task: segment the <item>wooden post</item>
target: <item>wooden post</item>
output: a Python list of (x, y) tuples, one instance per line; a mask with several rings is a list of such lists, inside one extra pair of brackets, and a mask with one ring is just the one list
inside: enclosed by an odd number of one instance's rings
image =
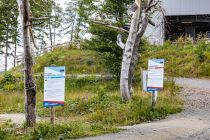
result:
[(55, 109), (52, 105), (52, 107), (50, 107), (50, 121), (51, 125), (54, 125), (55, 123)]
[(158, 91), (153, 91), (152, 94), (152, 108), (154, 108), (156, 104), (157, 101)]

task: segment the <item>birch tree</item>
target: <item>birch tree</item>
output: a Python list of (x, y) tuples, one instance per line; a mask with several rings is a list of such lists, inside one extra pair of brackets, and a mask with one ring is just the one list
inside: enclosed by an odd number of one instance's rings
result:
[(24, 50), (24, 76), (25, 102), (25, 108), (26, 122), (26, 126), (29, 127), (33, 127), (36, 123), (36, 88), (33, 76), (32, 67), (33, 67), (33, 63), (31, 49), (30, 36), (31, 16), (29, 0), (17, 0), (19, 8), (19, 15), (21, 20), (22, 34), (22, 38)]
[(135, 0), (135, 2), (132, 10), (133, 10), (132, 18), (131, 20), (129, 34), (125, 45), (122, 41), (120, 33), (117, 38), (118, 38), (117, 44), (123, 49), (123, 55), (121, 68), (120, 85), (120, 89), (122, 96), (123, 100), (127, 101), (128, 100), (132, 99), (132, 82), (136, 65), (139, 58), (138, 48), (140, 47), (140, 43), (141, 39), (144, 34), (147, 27), (148, 23), (152, 23), (150, 19), (151, 14), (154, 13), (155, 9), (154, 9), (159, 2), (154, 0), (143, 0), (145, 1), (139, 0)]

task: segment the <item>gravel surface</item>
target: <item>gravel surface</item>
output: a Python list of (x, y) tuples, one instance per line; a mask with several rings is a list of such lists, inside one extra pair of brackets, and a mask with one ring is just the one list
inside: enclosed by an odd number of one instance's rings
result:
[(81, 139), (82, 140), (210, 140), (210, 80), (202, 79), (178, 78), (176, 78), (176, 84), (182, 87), (180, 95), (185, 100), (184, 111), (180, 113), (170, 116), (167, 119), (159, 121), (148, 123), (139, 124), (139, 125), (121, 127), (127, 130), (118, 133), (112, 134), (108, 134), (100, 136)]

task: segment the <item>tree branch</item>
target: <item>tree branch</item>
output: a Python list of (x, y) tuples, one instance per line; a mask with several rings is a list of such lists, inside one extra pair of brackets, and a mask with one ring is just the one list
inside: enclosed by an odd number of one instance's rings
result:
[(88, 21), (91, 22), (94, 24), (103, 25), (117, 30), (124, 32), (129, 33), (129, 31), (122, 28), (111, 25), (107, 23), (100, 22), (96, 21)]
[(137, 38), (141, 38), (144, 34), (146, 30), (146, 28), (148, 24), (149, 20), (148, 19), (148, 15), (146, 14), (142, 22), (141, 28), (139, 30), (137, 34)]
[(31, 26), (29, 28), (32, 41), (33, 44), (36, 49), (38, 50), (40, 49), (36, 46), (34, 37)]
[(120, 34), (118, 34), (117, 39), (117, 45), (124, 50), (125, 46), (125, 45), (122, 41), (122, 35)]
[(33, 23), (33, 27), (34, 26), (40, 25), (45, 23), (45, 21), (37, 23)]
[(155, 22), (154, 22), (150, 19), (148, 19), (148, 23), (153, 26), (155, 26)]
[(52, 17), (46, 17), (34, 18), (32, 16), (31, 20), (48, 20)]

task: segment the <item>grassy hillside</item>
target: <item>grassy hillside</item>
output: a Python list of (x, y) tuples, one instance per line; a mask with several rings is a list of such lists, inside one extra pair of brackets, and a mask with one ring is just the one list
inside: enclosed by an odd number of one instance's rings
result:
[[(105, 73), (105, 69), (104, 69), (102, 64), (100, 61), (100, 59), (96, 58), (96, 53), (92, 51), (83, 49), (75, 49), (73, 46), (69, 45), (71, 46), (66, 46), (55, 48), (54, 51), (51, 52), (37, 58), (35, 58), (35, 62), (34, 69), (35, 74), (39, 74), (43, 73), (44, 67), (49, 66), (53, 64), (59, 66), (66, 66), (66, 73), (69, 74), (103, 74)], [(11, 70), (13, 72), (20, 72), (22, 68), (23, 67), (18, 67)]]
[[(92, 77), (85, 77), (81, 78), (71, 77), (67, 77), (66, 80), (65, 107), (56, 107), (56, 120), (57, 124), (53, 127), (46, 122), (37, 124), (37, 126), (26, 131), (24, 127), (19, 127), (17, 128), (12, 124), (8, 122), (5, 124), (0, 124), (0, 139), (56, 139), (62, 138), (63, 139), (69, 139), (78, 138), (112, 132), (118, 132), (117, 126), (133, 124), (164, 118), (170, 114), (182, 111), (182, 102), (178, 95), (178, 90), (173, 81), (166, 81), (165, 88), (161, 93), (158, 98), (157, 106), (155, 108), (151, 108), (151, 94), (142, 92), (140, 81), (136, 81), (133, 94), (134, 96), (133, 100), (129, 102), (123, 102), (119, 93), (119, 82), (113, 79), (98, 77)], [(87, 50), (77, 50), (70, 47), (60, 47), (62, 48), (57, 48), (52, 52), (36, 59), (34, 68), (36, 75), (36, 80), (38, 92), (37, 95), (37, 112), (39, 117), (49, 117), (49, 110), (43, 107), (43, 76), (39, 76), (43, 73), (43, 68), (52, 64), (59, 65), (65, 65), (67, 69), (67, 74), (103, 74), (107, 72), (104, 69), (104, 65), (100, 63), (100, 58), (98, 58), (94, 52)], [(23, 83), (21, 70), (20, 66), (1, 76), (0, 77), (0, 113), (24, 113), (24, 100)]]
[(210, 44), (205, 41), (201, 40), (197, 42), (196, 41), (193, 45), (191, 42), (173, 43), (169, 42), (165, 42), (165, 44), (161, 46), (154, 46), (148, 45), (143, 47), (142, 57), (141, 58), (139, 64), (138, 69), (142, 68), (147, 69), (148, 61), (148, 59), (157, 58), (161, 58), (165, 59), (166, 63), (165, 64), (165, 75), (167, 76), (182, 77), (197, 77), (210, 78)]
[[(150, 120), (163, 118), (170, 114), (181, 111), (182, 107), (182, 102), (178, 95), (178, 90), (173, 81), (166, 81), (164, 90), (159, 95), (157, 105), (153, 110), (151, 107), (151, 94), (142, 92), (140, 80), (136, 80), (134, 85), (134, 97), (132, 101), (126, 103), (122, 101), (119, 92), (119, 82), (115, 80), (98, 77), (85, 77), (81, 78), (69, 77), (66, 80), (66, 93), (65, 106), (56, 108), (56, 116), (58, 119), (58, 123), (53, 128), (47, 123), (38, 124), (37, 127), (33, 128), (29, 131), (26, 131), (22, 128), (13, 128), (13, 126), (7, 123), (0, 126), (0, 136), (6, 139), (12, 139), (15, 137), (18, 139), (56, 139), (60, 137), (67, 139), (77, 138), (118, 131), (117, 126), (133, 124), (144, 122)], [(210, 45), (202, 41), (200, 41), (194, 44), (188, 42), (173, 44), (171, 42), (167, 42), (162, 46), (155, 46), (147, 44), (144, 44), (141, 49), (141, 57), (138, 64), (136, 77), (140, 78), (140, 68), (147, 69), (148, 59), (155, 58), (164, 58), (166, 62), (165, 66), (166, 76), (199, 77), (210, 77)], [(34, 71), (36, 75), (37, 90), (38, 88), (37, 99), (37, 111), (39, 116), (44, 117), (49, 117), (49, 110), (44, 108), (42, 104), (43, 96), (43, 75), (43, 68), (52, 64), (66, 66), (67, 70), (67, 74), (105, 74), (106, 71), (102, 62), (101, 64), (100, 57), (95, 52), (88, 50), (83, 50), (74, 49), (70, 46), (68, 47), (61, 47), (57, 48), (52, 52), (35, 59)], [(23, 83), (21, 70), (20, 66), (1, 76), (0, 77), (0, 113), (24, 113), (24, 102)]]
[[(137, 72), (139, 75), (140, 68), (147, 69), (148, 59), (157, 58), (163, 58), (166, 60), (165, 69), (166, 75), (174, 76), (191, 77), (210, 77), (210, 44), (203, 40), (193, 43), (182, 40), (182, 42), (173, 43), (166, 41), (164, 45), (158, 46), (151, 45), (145, 42), (141, 47), (141, 57), (138, 66)], [(43, 73), (44, 67), (49, 66), (53, 64), (60, 66), (66, 66), (67, 74), (103, 74), (107, 73), (106, 67), (104, 66), (103, 62), (96, 52), (90, 50), (84, 49), (75, 49), (71, 46), (65, 46), (61, 47), (55, 48), (53, 52), (44, 55), (35, 59), (34, 70), (35, 74), (39, 74)], [(11, 70), (14, 74), (20, 73), (22, 68), (20, 66)]]

